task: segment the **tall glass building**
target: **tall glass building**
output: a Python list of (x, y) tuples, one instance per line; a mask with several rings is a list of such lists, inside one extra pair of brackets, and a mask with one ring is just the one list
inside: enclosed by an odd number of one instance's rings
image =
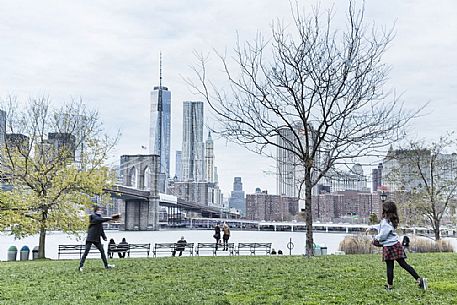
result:
[(204, 181), (205, 177), (204, 158), (203, 125), (203, 102), (199, 101), (185, 101), (183, 104), (183, 131), (182, 154), (181, 160), (182, 172), (182, 181), (193, 181), (197, 182)]
[(170, 177), (170, 149), (171, 127), (171, 93), (167, 88), (161, 85), (155, 87), (151, 94), (150, 126), (150, 134), (149, 149), (151, 154), (155, 154), (160, 156), (159, 192), (165, 192), (166, 179)]

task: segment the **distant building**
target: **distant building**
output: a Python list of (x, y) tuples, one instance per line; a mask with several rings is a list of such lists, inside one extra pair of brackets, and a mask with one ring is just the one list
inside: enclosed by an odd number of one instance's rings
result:
[(279, 135), (277, 138), (278, 145), (277, 152), (277, 194), (280, 195), (296, 197), (298, 196), (298, 188), (299, 182), (297, 178), (297, 174), (296, 169), (298, 165), (297, 162), (297, 158), (295, 154), (290, 151), (293, 150), (294, 139), (294, 135), (292, 131), (288, 128), (284, 128), (279, 130)]
[(149, 144), (150, 154), (160, 155), (160, 164), (159, 187), (160, 192), (165, 192), (166, 185), (166, 181), (170, 176), (170, 150), (171, 128), (171, 93), (167, 87), (162, 86), (162, 72), (161, 61), (160, 64), (160, 77), (159, 86), (154, 87), (154, 89), (151, 93), (150, 125), (150, 139)]
[(208, 182), (180, 181), (170, 181), (170, 183), (167, 191), (169, 195), (173, 195), (187, 202), (191, 202), (207, 206), (209, 201), (208, 196)]
[(365, 192), (369, 191), (367, 184), (368, 179), (366, 175), (364, 174), (362, 166), (360, 164), (356, 164), (348, 171), (337, 171), (333, 169), (329, 170), (325, 177), (322, 179), (321, 186), (329, 186), (330, 192), (347, 191), (361, 191)]
[(182, 181), (182, 151), (176, 151), (175, 166), (175, 179), (179, 181)]
[(205, 170), (206, 178), (205, 180), (210, 183), (214, 183), (215, 182), (215, 178), (214, 159), (215, 159), (214, 152), (214, 146), (213, 141), (211, 137), (211, 132), (208, 132), (208, 137), (205, 144)]
[(291, 197), (276, 195), (270, 195), (265, 191), (261, 191), (257, 189), (255, 194), (246, 194), (246, 218), (251, 220), (280, 221), (291, 221), (298, 212), (298, 197)]
[(74, 161), (75, 160), (76, 142), (76, 138), (74, 135), (67, 133), (48, 133), (48, 143), (52, 146), (54, 150), (61, 152), (59, 153), (64, 153), (68, 155), (68, 158)]
[(199, 182), (204, 181), (205, 175), (204, 170), (204, 153), (203, 130), (203, 102), (199, 101), (185, 101), (183, 104), (183, 131), (182, 154), (181, 160), (182, 168), (182, 181), (192, 181)]
[(378, 193), (351, 191), (337, 191), (339, 192), (325, 193), (312, 196), (312, 202), (313, 220), (325, 222), (346, 222), (348, 221), (362, 223), (366, 223), (371, 213), (376, 213), (380, 218), (381, 214), (381, 201)]
[(372, 191), (374, 192), (378, 190), (383, 184), (382, 179), (383, 168), (383, 164), (381, 163), (379, 163), (377, 168), (376, 169), (372, 169)]
[(0, 110), (0, 147), (4, 147), (6, 139), (6, 113), (4, 110)]
[(241, 215), (246, 215), (245, 193), (242, 186), (241, 177), (234, 177), (233, 190), (230, 197), (229, 202), (229, 207), (235, 209), (239, 211)]
[(8, 149), (18, 150), (23, 152), (27, 152), (29, 149), (29, 137), (25, 135), (16, 133), (12, 133), (10, 134), (6, 134), (6, 137), (5, 142)]

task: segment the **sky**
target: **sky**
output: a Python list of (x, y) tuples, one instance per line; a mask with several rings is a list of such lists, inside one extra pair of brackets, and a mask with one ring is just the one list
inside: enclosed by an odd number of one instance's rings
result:
[[(205, 54), (214, 49), (223, 52), (232, 50), (238, 34), (242, 40), (252, 40), (258, 31), (269, 36), (272, 21), (276, 19), (289, 23), (291, 19), (289, 0), (236, 0), (226, 1), (214, 0), (76, 1), (26, 0), (12, 1), (0, 0), (0, 99), (12, 95), (23, 101), (30, 97), (48, 96), (56, 104), (67, 102), (74, 98), (81, 98), (90, 108), (98, 110), (107, 132), (113, 135), (120, 129), (122, 136), (110, 159), (114, 163), (118, 163), (119, 155), (148, 153), (140, 147), (148, 145), (150, 92), (159, 83), (159, 52), (163, 53), (163, 83), (172, 93), (172, 108), (171, 171), (173, 175), (175, 151), (182, 148), (182, 101), (202, 99), (193, 94), (183, 78), (193, 77), (190, 67), (196, 63), (193, 51)], [(394, 28), (395, 37), (383, 60), (392, 67), (387, 85), (395, 89), (408, 109), (414, 109), (428, 102), (424, 114), (411, 123), (410, 138), (435, 139), (456, 128), (457, 100), (457, 18), (457, 2), (453, 0), (423, 0), (407, 1), (384, 0), (380, 1), (365, 1), (365, 22), (381, 27)], [(246, 193), (253, 193), (256, 187), (275, 193), (276, 187), (273, 161), (251, 153), (242, 148), (215, 137), (215, 164), (218, 168), (220, 186), (226, 197), (232, 188), (234, 176), (241, 176)], [(348, 1), (321, 1), (320, 5), (323, 9), (334, 6), (335, 23), (343, 28)], [(298, 4), (307, 10), (318, 2), (298, 0)], [(213, 115), (207, 113), (205, 124), (212, 126)], [(218, 85), (223, 79), (213, 79)], [(367, 175), (371, 172), (369, 168), (365, 168)]]

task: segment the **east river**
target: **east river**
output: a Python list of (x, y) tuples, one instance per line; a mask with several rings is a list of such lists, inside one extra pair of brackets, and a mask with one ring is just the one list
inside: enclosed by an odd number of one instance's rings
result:
[[(214, 242), (213, 235), (213, 230), (188, 230), (135, 231), (127, 231), (105, 230), (108, 240), (113, 238), (117, 244), (125, 237), (128, 243), (151, 243), (151, 249), (154, 243), (176, 242), (183, 235), (188, 242), (198, 243), (199, 242)], [(272, 242), (272, 247), (276, 250), (282, 250), (284, 254), (289, 254), (289, 250), (287, 246), (291, 239), (294, 246), (292, 250), (293, 255), (303, 254), (305, 247), (305, 232), (283, 232), (261, 231), (240, 231), (232, 230), (229, 242), (237, 243), (242, 242)], [(46, 257), (53, 259), (57, 259), (58, 245), (65, 244), (77, 244), (85, 242), (85, 232), (79, 239), (75, 236), (70, 236), (60, 232), (48, 232), (46, 239)], [(7, 260), (7, 250), (11, 245), (15, 245), (19, 251), (22, 246), (26, 245), (32, 250), (34, 246), (38, 246), (38, 236), (32, 236), (21, 239), (17, 239), (4, 233), (0, 235), (0, 260)], [(328, 254), (334, 253), (346, 234), (342, 233), (314, 233), (315, 243), (327, 247)], [(211, 255), (210, 251), (201, 255)], [(65, 258), (72, 258), (71, 256), (65, 256)], [(104, 242), (106, 250), (107, 242)], [(73, 256), (74, 259), (80, 257)], [(144, 254), (138, 254), (144, 256)]]
[[(125, 237), (129, 243), (150, 243), (152, 248), (154, 243), (176, 242), (183, 235), (188, 242), (198, 243), (199, 242), (214, 242), (212, 230), (188, 230), (135, 231), (125, 231), (105, 230), (108, 240), (113, 238), (117, 244)], [(287, 245), (291, 239), (294, 246), (292, 250), (292, 255), (297, 255), (304, 254), (305, 244), (305, 232), (283, 232), (261, 231), (241, 231), (231, 230), (230, 242), (236, 243), (243, 242), (272, 242), (272, 247), (276, 250), (282, 250), (284, 254), (290, 254)], [(53, 259), (57, 259), (58, 245), (63, 244), (77, 244), (85, 242), (85, 232), (79, 239), (75, 236), (70, 236), (60, 232), (49, 232), (46, 239), (46, 257)], [(8, 248), (12, 245), (15, 245), (19, 251), (22, 246), (26, 245), (32, 250), (34, 246), (38, 246), (38, 236), (32, 236), (21, 239), (17, 239), (4, 233), (0, 235), (0, 260), (6, 260)], [(314, 233), (314, 239), (316, 244), (327, 247), (327, 253), (331, 254), (338, 250), (339, 244), (347, 234), (343, 233)], [(452, 239), (455, 249), (457, 248), (457, 239)], [(77, 256), (66, 256), (63, 258), (80, 258)], [(201, 255), (211, 255), (210, 251)], [(226, 255), (226, 253), (218, 252), (222, 255)], [(144, 252), (138, 256), (145, 256)]]

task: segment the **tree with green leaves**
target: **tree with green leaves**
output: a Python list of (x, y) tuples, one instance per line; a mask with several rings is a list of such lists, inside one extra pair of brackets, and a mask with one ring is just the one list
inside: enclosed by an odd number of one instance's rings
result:
[(15, 98), (10, 97), (3, 106), (6, 113), (5, 140), (2, 144), (0, 158), (0, 167), (3, 189), (0, 193), (0, 230), (8, 229), (17, 237), (39, 234), (39, 258), (45, 258), (45, 244), (47, 230), (59, 230), (71, 234), (76, 234), (87, 227), (86, 209), (92, 205), (95, 197), (104, 198), (103, 190), (114, 181), (112, 173), (105, 163), (109, 152), (114, 147), (118, 137), (112, 138), (104, 134), (97, 112), (88, 110), (81, 101), (72, 101), (60, 107), (53, 107), (47, 98), (31, 99), (24, 105), (19, 104)]
[(305, 204), (304, 213), (307, 228), (306, 239), (306, 255), (313, 255), (312, 206), (312, 188), (333, 169), (342, 164), (354, 163), (358, 158), (377, 155), (390, 144), (404, 137), (403, 128), (416, 114), (406, 111), (395, 96), (389, 98), (389, 90), (384, 89), (390, 68), (383, 62), (383, 56), (393, 37), (392, 32), (366, 25), (364, 21), (364, 8), (358, 9), (351, 2), (347, 14), (346, 28), (336, 29), (333, 24), (333, 10), (323, 13), (316, 9), (310, 14), (305, 14), (298, 8), (293, 10), (290, 22), (273, 22), (271, 37), (264, 38), (260, 33), (253, 42), (237, 42), (232, 56), (217, 53), (225, 83), (217, 85), (214, 80), (208, 57), (197, 55), (198, 65), (194, 67), (195, 79), (188, 79), (189, 85), (208, 102), (218, 119), (214, 130), (227, 139), (259, 154), (276, 159), (275, 151), (281, 151), (290, 157), (280, 161), (293, 167), (298, 195)]

